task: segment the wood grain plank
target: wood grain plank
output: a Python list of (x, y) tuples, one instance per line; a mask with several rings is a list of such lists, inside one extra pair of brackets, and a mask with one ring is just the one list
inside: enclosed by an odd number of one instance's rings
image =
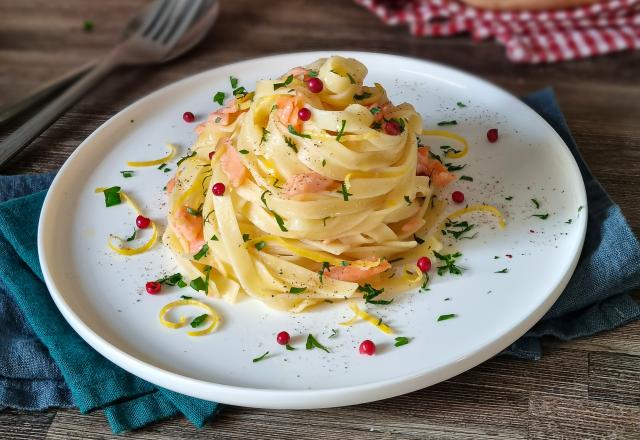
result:
[(26, 440), (37, 439), (43, 439), (54, 418), (56, 411), (55, 409), (35, 412), (31, 411), (23, 411), (11, 409), (6, 409), (0, 412), (0, 439)]
[(604, 402), (582, 401), (540, 394), (533, 394), (530, 401), (529, 416), (529, 439), (560, 439), (564, 440), (573, 439), (637, 439), (640, 432), (640, 409), (636, 406), (619, 405)]
[(111, 435), (103, 416), (99, 413), (83, 416), (72, 410), (59, 411), (48, 432), (47, 440), (124, 438), (155, 439), (165, 438), (186, 439), (207, 438), (212, 435), (220, 439), (235, 439), (258, 438), (270, 439), (331, 438), (345, 437), (351, 439), (416, 439), (420, 438), (469, 439), (495, 438), (514, 439), (525, 438), (527, 427), (528, 393), (449, 383), (445, 383), (413, 393), (395, 398), (363, 405), (340, 408), (303, 411), (267, 410), (233, 407), (228, 407), (214, 420), (202, 430), (197, 430), (183, 418), (164, 421), (143, 430), (116, 437)]
[(588, 354), (584, 352), (549, 348), (540, 361), (531, 361), (515, 359), (503, 356), (496, 357), (452, 379), (451, 382), (480, 386), (504, 390), (510, 390), (526, 394), (530, 392), (547, 393), (559, 396), (569, 396), (577, 398), (588, 398)]
[(640, 357), (613, 353), (590, 353), (589, 378), (589, 399), (640, 406)]

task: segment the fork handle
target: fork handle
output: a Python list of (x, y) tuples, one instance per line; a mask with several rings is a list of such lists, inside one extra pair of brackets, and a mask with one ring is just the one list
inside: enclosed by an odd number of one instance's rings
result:
[(0, 166), (4, 165), (9, 160), (43, 132), (68, 109), (119, 65), (113, 56), (108, 56), (102, 61), (92, 70), (74, 84), (62, 94), (48, 104), (34, 116), (16, 130), (4, 140), (0, 144)]

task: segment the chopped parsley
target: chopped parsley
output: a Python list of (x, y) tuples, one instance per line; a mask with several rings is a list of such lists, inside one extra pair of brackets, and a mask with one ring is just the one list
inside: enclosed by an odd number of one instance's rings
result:
[(198, 277), (191, 281), (189, 285), (193, 290), (198, 291), (202, 291), (206, 293), (208, 290), (207, 286), (207, 282), (201, 277)]
[(244, 97), (248, 93), (245, 88), (246, 87), (239, 87), (235, 89), (232, 92), (235, 97)]
[(256, 250), (260, 251), (266, 246), (266, 242), (264, 241), (260, 241), (256, 243), (255, 242), (254, 246), (256, 249)]
[(382, 110), (378, 107), (372, 107), (370, 110), (370, 112), (374, 115), (380, 112)]
[(103, 192), (105, 199), (105, 203), (106, 207), (116, 206), (122, 202), (120, 192), (121, 188), (119, 186), (115, 186), (105, 189)]
[(244, 233), (243, 235), (242, 233), (242, 238), (244, 242), (246, 242), (250, 240), (250, 235), (246, 233)]
[(392, 118), (388, 121), (392, 121), (396, 123), (400, 128), (400, 133), (404, 132), (405, 128), (405, 120), (402, 118)]
[(94, 28), (94, 24), (92, 20), (84, 20), (83, 25), (83, 30), (86, 32), (91, 32)]
[(188, 286), (184, 280), (183, 281), (183, 277), (181, 273), (176, 273), (171, 275), (170, 275), (160, 279), (156, 280), (156, 282), (169, 286), (176, 286), (176, 285), (181, 288)]
[(344, 134), (344, 130), (346, 125), (346, 120), (342, 120), (340, 129), (337, 134), (336, 138), (336, 142), (337, 140), (339, 142), (341, 138)]
[(200, 258), (206, 257), (207, 254), (209, 250), (209, 248), (208, 244), (205, 243), (201, 248), (193, 257), (196, 261), (202, 259)]
[(437, 322), (448, 320), (457, 317), (457, 314), (444, 314), (446, 315), (441, 315), (437, 318)]
[(126, 171), (120, 171), (120, 172), (124, 178), (130, 178), (134, 176), (134, 171), (128, 170), (124, 170)]
[(443, 154), (445, 154), (445, 155), (449, 153), (453, 154), (457, 154), (461, 152), (460, 150), (455, 149), (452, 147), (448, 145), (443, 145), (440, 147), (442, 151), (443, 149)]
[(572, 223), (572, 219), (570, 219), (564, 222), (567, 224), (571, 224)]
[(468, 107), (463, 103), (461, 102), (457, 102), (456, 104), (459, 108), (463, 108)]
[(454, 165), (450, 163), (446, 163), (445, 165), (447, 169), (449, 172), (458, 171), (466, 167), (466, 164), (460, 165)]
[(271, 211), (271, 212), (274, 216), (277, 223), (281, 231), (286, 232), (288, 232), (288, 230), (285, 226), (283, 218), (278, 214), (274, 211)]
[(203, 204), (201, 204), (197, 210), (190, 207), (187, 207), (186, 210), (190, 215), (197, 217), (201, 217), (202, 215)]
[(326, 159), (323, 159), (321, 165), (324, 167), (326, 164)]
[(371, 128), (375, 130), (377, 130), (381, 128), (382, 126), (383, 125), (379, 122), (375, 122), (371, 124)]
[(253, 359), (252, 360), (253, 363), (255, 363), (259, 362), (263, 360), (269, 355), (269, 351), (268, 351), (263, 354)]
[(508, 268), (504, 268), (498, 271), (494, 272), (495, 273), (503, 274), (508, 273)]
[(399, 347), (405, 345), (407, 345), (409, 342), (409, 338), (401, 336), (400, 337), (396, 337), (395, 340), (396, 341), (394, 345), (395, 347)]
[(435, 251), (433, 252), (435, 256), (439, 260), (445, 263), (437, 268), (437, 273), (441, 276), (448, 272), (451, 274), (460, 275), (462, 274), (462, 269), (458, 267), (455, 263), (457, 258), (463, 255), (459, 252), (451, 254), (447, 254), (443, 255)]
[(224, 105), (225, 93), (220, 91), (216, 93), (213, 98), (213, 101), (219, 104), (220, 105)]
[(330, 351), (316, 340), (313, 336), (312, 334), (309, 334), (306, 341), (306, 349), (309, 350), (316, 348), (318, 348), (325, 351), (325, 352), (330, 353)]
[(133, 241), (136, 237), (136, 233), (137, 233), (136, 229), (134, 229), (132, 235), (126, 238), (127, 243), (128, 242)]
[(448, 126), (457, 125), (457, 121), (456, 120), (453, 120), (449, 121), (442, 121), (437, 123), (438, 126)]
[(549, 214), (547, 213), (543, 214), (534, 214), (533, 217), (537, 217), (543, 220), (546, 220), (549, 216)]
[(318, 272), (321, 285), (323, 282), (324, 271), (329, 269), (330, 265), (328, 262), (323, 262), (321, 267), (319, 271)]
[(295, 153), (298, 153), (298, 151), (297, 147), (292, 138), (288, 137), (284, 137), (285, 142), (289, 148), (290, 147)]
[(449, 234), (450, 235), (457, 239), (473, 239), (477, 234), (464, 236), (464, 234), (470, 231), (474, 228), (475, 224), (470, 224), (466, 221), (452, 221), (447, 219), (445, 223), (445, 229), (442, 230), (442, 234), (445, 235)]
[(336, 329), (332, 329), (332, 334), (327, 338), (333, 338), (337, 337), (338, 333), (338, 330)]
[(505, 197), (505, 200), (509, 201), (513, 199), (513, 196), (507, 196), (509, 197)]
[(311, 139), (311, 136), (306, 134), (300, 133), (292, 126), (294, 125), (288, 125), (288, 132), (292, 134), (301, 137)]
[(578, 211), (576, 212), (581, 212), (584, 207), (582, 205), (578, 207)]
[(347, 75), (351, 84), (356, 84), (356, 82), (352, 75), (349, 73), (347, 73)]
[(473, 182), (473, 178), (469, 176), (463, 175), (464, 176), (460, 176), (459, 180), (461, 180)]
[(213, 241), (218, 241), (218, 237), (214, 234), (211, 238), (210, 240)]
[(389, 300), (376, 300), (374, 299), (384, 292), (384, 288), (380, 289), (376, 289), (368, 283), (363, 286), (358, 286), (357, 291), (363, 292), (363, 298), (366, 303), (377, 305), (387, 305), (394, 301), (393, 299)]
[(534, 205), (536, 209), (539, 209), (540, 208), (540, 204), (536, 199), (532, 198), (531, 201)]
[(425, 241), (425, 240), (419, 237), (415, 234), (413, 236), (414, 239), (419, 245), (424, 243)]
[(405, 195), (404, 198), (404, 199), (408, 206), (412, 204), (412, 202), (409, 196)]
[(263, 203), (268, 210), (269, 208), (266, 201), (266, 194), (271, 194), (271, 191), (267, 190), (266, 190), (261, 194), (260, 198)]
[(196, 152), (194, 151), (183, 157), (177, 162), (177, 166), (181, 166), (179, 165), (186, 160), (195, 156), (196, 154)]
[(262, 130), (262, 137), (261, 135), (260, 145), (261, 145), (268, 140), (270, 133), (267, 129), (263, 127)]
[(346, 185), (343, 181), (342, 183), (341, 187), (341, 191), (337, 191), (340, 192), (342, 194), (343, 198), (344, 201), (348, 201), (350, 196), (354, 194), (349, 193), (347, 189)]
[(231, 86), (232, 89), (236, 89), (238, 85), (238, 79), (232, 76), (229, 77), (229, 78)]
[(326, 227), (326, 220), (330, 219), (332, 217), (328, 216), (326, 217), (325, 217), (322, 219), (323, 223), (323, 227)]
[(289, 292), (291, 294), (300, 294), (306, 291), (306, 287), (290, 287)]
[(360, 94), (356, 94), (352, 97), (356, 100), (364, 100), (369, 98), (373, 95), (372, 94), (368, 92), (364, 92)]
[(288, 86), (293, 80), (293, 75), (289, 75), (285, 80), (285, 81), (280, 83), (276, 83), (273, 85), (273, 89), (276, 90), (279, 88)]
[(285, 348), (289, 351), (294, 351), (295, 349), (295, 348), (288, 344), (286, 344)]
[(192, 328), (196, 328), (200, 326), (206, 321), (209, 316), (208, 314), (203, 314), (198, 316), (191, 321), (190, 325)]
[(181, 295), (180, 298), (185, 300), (189, 300), (194, 298), (193, 297), (184, 295)]
[(314, 70), (310, 70), (307, 74), (307, 76), (312, 77), (316, 77), (318, 76), (318, 72)]
[(243, 155), (249, 154), (249, 151), (245, 149), (241, 149), (243, 150), (239, 150), (240, 155), (241, 154), (245, 154)]

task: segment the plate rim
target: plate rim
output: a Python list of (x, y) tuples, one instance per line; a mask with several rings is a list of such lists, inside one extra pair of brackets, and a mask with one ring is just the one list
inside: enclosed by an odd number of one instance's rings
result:
[[(462, 373), (484, 362), (502, 351), (537, 323), (556, 301), (568, 283), (579, 261), (586, 233), (588, 209), (585, 184), (575, 158), (562, 138), (550, 124), (536, 112), (517, 97), (504, 89), (478, 76), (447, 65), (419, 58), (402, 55), (362, 51), (337, 51), (323, 50), (275, 54), (252, 58), (218, 66), (172, 82), (134, 101), (104, 122), (82, 141), (58, 171), (47, 193), (39, 218), (37, 244), (40, 264), (45, 283), (55, 304), (65, 319), (82, 339), (99, 353), (123, 369), (147, 381), (174, 391), (202, 399), (228, 404), (259, 408), (284, 409), (308, 409), (334, 407), (365, 403), (396, 396), (428, 387)], [(512, 326), (488, 343), (477, 348), (461, 358), (429, 370), (359, 385), (311, 390), (287, 390), (256, 388), (221, 384), (185, 376), (169, 371), (137, 358), (107, 341), (89, 327), (76, 315), (55, 284), (45, 258), (47, 252), (43, 231), (52, 216), (47, 216), (67, 168), (72, 166), (75, 157), (86, 148), (90, 148), (92, 138), (107, 127), (111, 122), (146, 100), (163, 93), (172, 88), (201, 76), (215, 74), (215, 71), (232, 68), (261, 61), (272, 60), (277, 63), (279, 58), (298, 57), (319, 58), (337, 54), (346, 57), (374, 56), (422, 63), (429, 67), (449, 70), (480, 83), (484, 86), (518, 101), (525, 111), (548, 127), (569, 156), (572, 172), (577, 179), (578, 198), (583, 206), (584, 218), (581, 225), (579, 243), (567, 270), (543, 301), (539, 303), (527, 318)]]

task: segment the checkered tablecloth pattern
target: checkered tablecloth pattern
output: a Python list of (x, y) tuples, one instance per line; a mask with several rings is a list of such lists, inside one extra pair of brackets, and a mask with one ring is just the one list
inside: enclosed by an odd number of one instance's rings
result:
[(384, 22), (390, 25), (406, 24), (414, 35), (437, 37), (468, 33), (476, 40), (494, 38), (506, 47), (507, 58), (518, 63), (551, 63), (640, 48), (640, 0), (605, 0), (585, 6), (551, 11), (494, 11), (475, 8), (456, 0), (354, 0), (373, 12)]

